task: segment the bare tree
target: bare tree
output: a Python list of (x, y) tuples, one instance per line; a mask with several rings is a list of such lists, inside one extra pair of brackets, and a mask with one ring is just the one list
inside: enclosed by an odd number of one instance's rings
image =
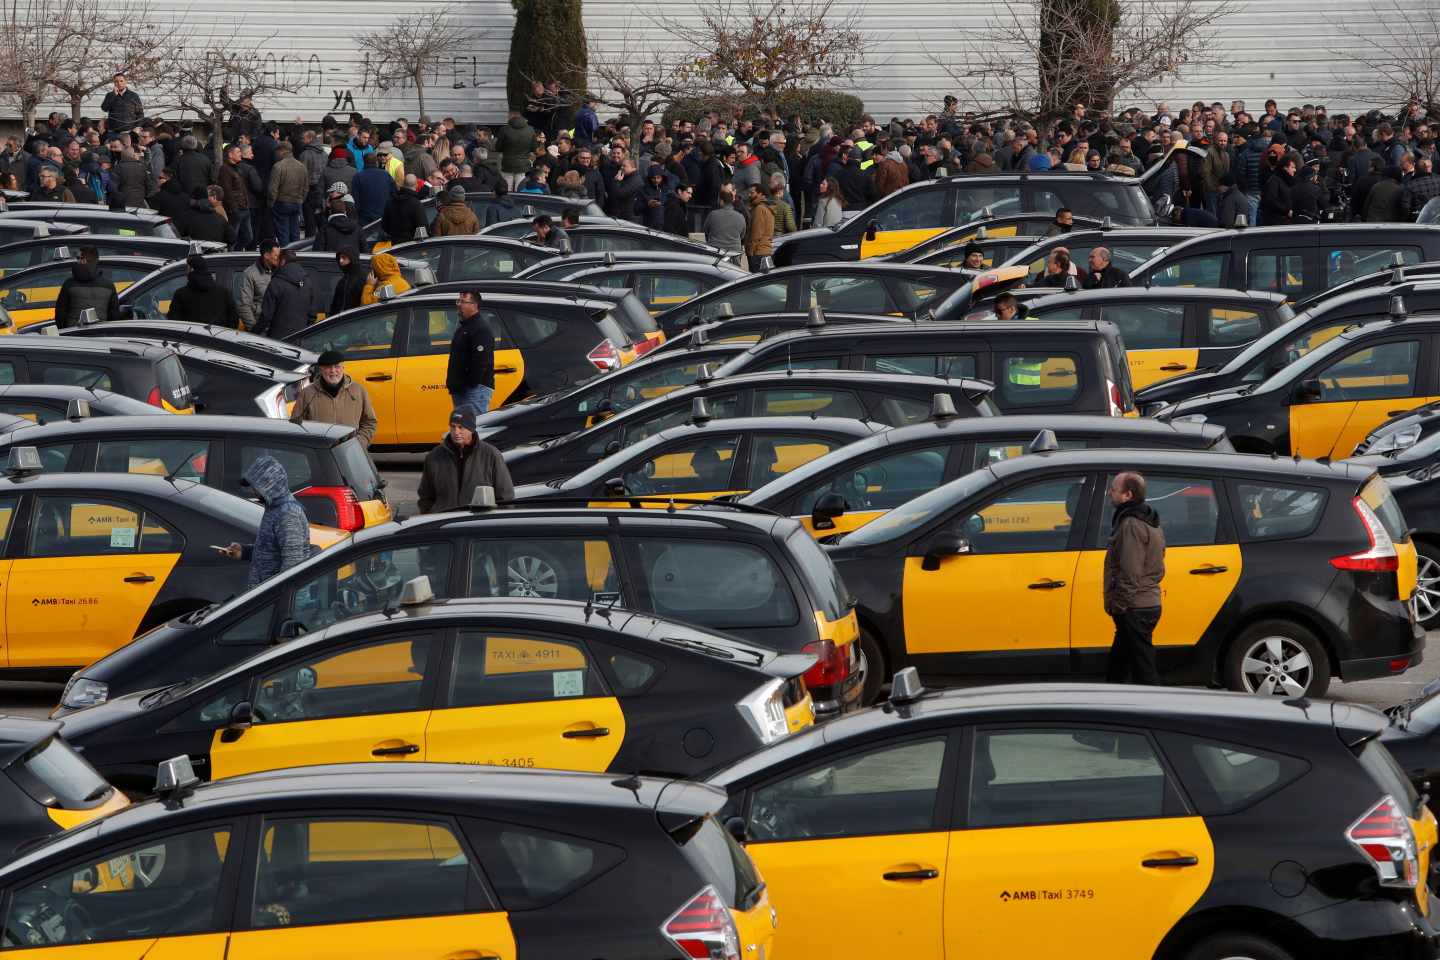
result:
[(62, 47), (58, 61), (54, 66), (53, 87), (68, 97), (73, 117), (78, 123), (84, 101), (110, 84), (116, 73), (123, 73), (136, 85), (147, 85), (163, 76), (177, 43), (178, 25), (157, 20), (148, 0), (132, 0), (119, 4), (90, 0), (74, 0), (74, 8), (85, 29), (76, 32)]
[(1328, 52), (1336, 59), (1338, 79), (1343, 79), (1344, 87), (1328, 91), (1327, 95), (1389, 108), (1403, 108), (1411, 99), (1416, 100), (1430, 113), (1440, 111), (1440, 5), (1425, 3), (1403, 8), (1397, 0), (1389, 0), (1383, 6), (1377, 1), (1369, 11), (1349, 9), (1346, 16), (1348, 22), (1364, 21), (1375, 29), (1358, 30), (1347, 26), (1345, 35), (1346, 47)]
[(26, 128), (33, 128), (38, 107), (54, 87), (59, 63), (63, 62), (66, 49), (86, 25), (80, 19), (77, 0), (13, 0), (0, 8), (0, 97), (14, 102), (20, 109)]
[(931, 52), (927, 57), (961, 89), (978, 112), (1000, 110), (1030, 119), (1059, 115), (1077, 102), (1104, 109), (1127, 95), (1136, 96), (1152, 85), (1175, 78), (1187, 69), (1224, 67), (1227, 61), (1215, 35), (1221, 20), (1237, 9), (1235, 0), (1149, 0), (1108, 5), (1109, 9), (1098, 13), (1094, 5), (1073, 0), (1008, 0), (1002, 13), (993, 16), (984, 29), (968, 39), (958, 65)]
[(383, 90), (394, 84), (413, 84), (417, 95), (420, 114), (426, 114), (425, 93), (427, 79), (434, 74), (442, 62), (467, 52), (485, 33), (468, 25), (451, 6), (431, 6), (399, 16), (383, 29), (362, 34), (355, 41), (365, 54), (366, 68), (379, 89)]
[(764, 107), (773, 107), (777, 92), (813, 84), (833, 84), (852, 80), (864, 67), (865, 57), (881, 39), (862, 30), (863, 5), (856, 5), (847, 12), (839, 11), (837, 0), (723, 0), (715, 6), (701, 6), (698, 19), (655, 18), (654, 23), (690, 50), (689, 67), (695, 78), (718, 90), (733, 90)]
[[(703, 96), (710, 89), (694, 68), (693, 57), (669, 44), (644, 42), (644, 27), (628, 19), (620, 31), (621, 40), (605, 42), (589, 41), (587, 54), (559, 65), (560, 73), (572, 70), (591, 74), (590, 95), (597, 97), (602, 105), (626, 113), (631, 130), (637, 130), (645, 118), (657, 119), (675, 99)], [(567, 105), (559, 98), (548, 96), (531, 100), (542, 109), (561, 109)], [(544, 81), (544, 77), (527, 78), (527, 82)]]

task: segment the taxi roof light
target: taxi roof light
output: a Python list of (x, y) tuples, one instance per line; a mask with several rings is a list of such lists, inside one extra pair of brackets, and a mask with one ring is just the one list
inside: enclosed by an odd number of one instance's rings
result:
[(78, 320), (78, 326), (88, 326), (96, 324), (100, 321), (97, 310), (92, 307), (88, 307), (81, 310)]
[(825, 327), (827, 323), (824, 308), (817, 304), (809, 308), (806, 320), (805, 327), (812, 329)]
[(1234, 222), (1232, 226), (1237, 229), (1244, 229), (1249, 226), (1248, 217), (1246, 214), (1241, 213), (1237, 213)]
[(1080, 288), (1077, 278), (1072, 274), (1067, 274), (1064, 281), (1063, 288), (1064, 292), (1069, 293), (1077, 292)]
[(191, 793), (200, 782), (188, 755), (180, 755), (164, 761), (157, 768), (154, 790), (155, 795), (168, 802), (173, 801), (177, 804), (184, 797)]
[(36, 446), (15, 446), (10, 451), (5, 469), (7, 475), (13, 477), (21, 477), (43, 471), (42, 465)]
[(901, 704), (913, 702), (921, 697), (925, 693), (925, 688), (921, 682), (917, 668), (910, 666), (897, 671), (893, 678), (890, 699), (892, 703)]
[(393, 284), (385, 284), (376, 290), (374, 294), (377, 300), (382, 301), (387, 301), (396, 297), (396, 292)]
[(494, 509), (497, 505), (497, 501), (494, 487), (490, 485), (478, 485), (474, 490), (469, 504), (470, 508), (476, 510), (485, 510)]
[(947, 393), (935, 393), (932, 398), (932, 404), (930, 414), (930, 419), (936, 421), (948, 420), (958, 417), (958, 413), (951, 395)]
[(85, 398), (73, 398), (67, 404), (66, 415), (66, 419), (70, 421), (76, 421), (85, 419), (91, 417), (92, 413), (89, 400)]
[(414, 265), (411, 269), (414, 286), (426, 286), (435, 284), (437, 280), (435, 272), (428, 262), (422, 262)]
[(61, 260), (67, 260), (73, 258), (67, 245), (62, 244), (53, 248), (54, 255), (54, 259)]
[(434, 595), (428, 575), (420, 575), (404, 583), (399, 600), (399, 606), (413, 606), (425, 604), (434, 600)]
[(1060, 448), (1055, 432), (1051, 429), (1046, 428), (1039, 431), (1027, 447), (1027, 453), (1038, 454), (1054, 452)]
[(702, 425), (713, 419), (708, 403), (704, 397), (695, 397), (692, 402), (692, 411), (691, 422)]
[(428, 239), (429, 235), (428, 231), (425, 227), (421, 226), (416, 228), (413, 234), (413, 239), (418, 241)]
[(603, 258), (603, 262), (606, 267), (611, 267), (615, 266), (617, 262), (617, 258), (612, 250), (606, 250)]
[(690, 338), (689, 345), (693, 347), (705, 345), (709, 343), (708, 325), (700, 325), (695, 327), (691, 333)]
[(985, 226), (980, 226), (971, 239), (977, 241), (988, 240), (988, 230)]
[(1115, 229), (1115, 225), (1111, 216), (1108, 215), (1103, 217), (1099, 228), (1102, 231), (1111, 231)]
[(701, 363), (698, 368), (695, 381), (696, 384), (702, 384), (710, 382), (715, 378), (715, 368), (713, 364), (707, 363)]
[(1389, 298), (1388, 313), (1390, 320), (1395, 322), (1402, 321), (1408, 318), (1408, 312), (1404, 297), (1398, 294), (1394, 294)]

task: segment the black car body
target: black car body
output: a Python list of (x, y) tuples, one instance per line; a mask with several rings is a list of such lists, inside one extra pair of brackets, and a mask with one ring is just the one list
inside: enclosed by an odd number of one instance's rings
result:
[(188, 344), (205, 348), (283, 371), (310, 373), (319, 355), (296, 345), (242, 330), (197, 322), (144, 318), (78, 326), (61, 332), (61, 337), (104, 337), (134, 339), (147, 339), (175, 344)]
[(1166, 226), (1114, 229), (1078, 229), (1037, 240), (1028, 247), (1004, 259), (1004, 265), (1025, 265), (1030, 273), (1029, 285), (1044, 279), (1046, 266), (1053, 251), (1062, 247), (1068, 251), (1072, 262), (1079, 270), (1088, 270), (1088, 257), (1095, 248), (1104, 247), (1110, 251), (1112, 264), (1127, 273), (1169, 248), (1187, 240), (1210, 233), (1209, 229)]
[(632, 223), (596, 223), (583, 221), (576, 226), (567, 230), (573, 251), (580, 254), (614, 252), (662, 251), (693, 254), (720, 259), (726, 258), (724, 252), (713, 246), (663, 231), (641, 227)]
[[(991, 241), (1003, 241), (1007, 250), (1020, 249), (1047, 235), (1054, 223), (1054, 214), (1037, 212), (970, 221), (942, 232), (909, 248), (883, 256), (886, 260), (896, 262), (931, 262), (932, 255), (958, 247), (961, 251), (972, 240), (989, 251)], [(1073, 216), (1072, 229), (1099, 228), (1103, 220), (1084, 216)], [(992, 258), (987, 251), (988, 267), (1004, 262), (1009, 257)]]
[[(206, 241), (187, 241), (182, 239), (147, 236), (122, 236), (110, 234), (93, 234), (78, 228), (72, 231), (67, 229), (65, 233), (82, 233), (82, 236), (54, 235), (4, 244), (0, 252), (0, 277), (13, 271), (55, 260), (72, 260), (81, 246), (94, 246), (100, 255), (159, 257), (168, 260), (182, 260), (192, 252), (208, 254), (225, 250), (223, 244)], [(71, 227), (57, 224), (52, 227)]]
[(805, 313), (765, 313), (718, 321), (696, 324), (667, 337), (665, 342), (656, 348), (652, 357), (675, 354), (703, 346), (719, 344), (748, 346), (781, 333), (797, 330), (818, 323), (847, 323), (906, 324), (912, 322), (906, 318), (853, 313), (831, 312), (813, 309)]
[(516, 240), (470, 235), (429, 238), (428, 239), (397, 244), (384, 251), (398, 258), (425, 262), (438, 282), (510, 278), (526, 268), (557, 257), (557, 251)]
[(514, 279), (563, 280), (581, 270), (626, 263), (693, 263), (729, 266), (723, 257), (666, 251), (639, 251), (608, 251), (604, 253), (579, 254), (573, 253), (562, 257), (546, 259), (515, 274)]
[[(64, 283), (72, 277), (72, 263), (60, 261), (43, 264), (7, 273), (0, 283), (0, 305), (13, 323), (12, 332), (54, 320), (54, 313), (59, 293)], [(102, 255), (98, 262), (100, 276), (110, 280), (119, 292), (164, 264), (161, 258), (127, 255)]]
[[(518, 216), (512, 219), (494, 222), (484, 227), (479, 231), (479, 235), (515, 239), (533, 240), (534, 231), (534, 215), (530, 216)], [(637, 225), (632, 222), (601, 215), (585, 215), (583, 222), (589, 224), (615, 225), (633, 227)], [(558, 222), (560, 215), (553, 215), (552, 220)]]
[(11, 336), (0, 338), (0, 384), (35, 384), (90, 387), (117, 392), (171, 412), (193, 413), (193, 399), (186, 370), (176, 349), (155, 344), (109, 338), (75, 339), (52, 337)]
[(44, 238), (53, 240), (58, 237), (89, 236), (88, 228), (78, 224), (52, 222), (42, 219), (0, 215), (0, 245), (8, 246), (31, 240)]
[(170, 218), (147, 208), (129, 208), (117, 210), (98, 204), (32, 202), (9, 203), (4, 212), (0, 212), (0, 220), (12, 217), (50, 223), (64, 223), (80, 225), (90, 233), (126, 236), (154, 236), (173, 239), (179, 238), (179, 234)]
[[(169, 345), (178, 355), (191, 387), (195, 413), (288, 418), (308, 375), (289, 368), (242, 358), (227, 352), (178, 341)], [(133, 341), (133, 343), (163, 343), (159, 338)]]
[(118, 416), (163, 415), (167, 412), (160, 407), (112, 391), (73, 386), (34, 384), (13, 384), (0, 387), (0, 412), (40, 424), (63, 420), (78, 414), (78, 408), (71, 405), (76, 401), (83, 401), (90, 416)]

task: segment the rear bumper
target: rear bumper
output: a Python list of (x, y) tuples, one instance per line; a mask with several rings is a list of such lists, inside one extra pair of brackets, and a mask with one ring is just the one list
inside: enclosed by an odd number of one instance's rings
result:
[[(1351, 900), (1293, 918), (1314, 937), (1315, 951), (1306, 955), (1317, 960), (1436, 960), (1440, 957), (1440, 930), (1432, 919), (1420, 915), (1412, 903), (1383, 903), (1372, 900)], [(1432, 895), (1430, 899), (1430, 917), (1440, 916), (1440, 900)]]
[[(1421, 664), (1424, 658), (1425, 634), (1414, 618), (1413, 606), (1406, 604), (1407, 617), (1403, 620), (1396, 616), (1376, 617), (1372, 623), (1366, 653), (1373, 654), (1386, 649), (1394, 651), (1381, 656), (1371, 656), (1342, 659), (1336, 664), (1336, 671), (1343, 681), (1350, 682), (1398, 675)], [(1400, 666), (1399, 661), (1409, 661)]]

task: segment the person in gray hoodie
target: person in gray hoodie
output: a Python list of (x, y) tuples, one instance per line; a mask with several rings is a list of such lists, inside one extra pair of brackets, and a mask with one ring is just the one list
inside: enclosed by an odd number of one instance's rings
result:
[(284, 468), (273, 456), (261, 455), (242, 473), (242, 485), (250, 487), (259, 497), (264, 509), (254, 544), (244, 545), (234, 542), (217, 550), (230, 558), (240, 560), (248, 559), (251, 564), (246, 588), (252, 587), (307, 559), (312, 551), (309, 536), (309, 523), (303, 508), (293, 495)]

